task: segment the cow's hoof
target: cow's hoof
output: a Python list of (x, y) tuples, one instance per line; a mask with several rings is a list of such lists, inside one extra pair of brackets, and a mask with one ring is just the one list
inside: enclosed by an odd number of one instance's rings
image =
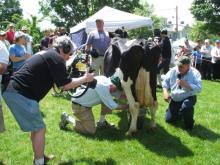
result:
[(137, 131), (127, 131), (126, 134), (127, 137), (132, 137), (136, 135), (137, 133)]
[(149, 128), (153, 133), (155, 131), (157, 127), (155, 123), (151, 123)]

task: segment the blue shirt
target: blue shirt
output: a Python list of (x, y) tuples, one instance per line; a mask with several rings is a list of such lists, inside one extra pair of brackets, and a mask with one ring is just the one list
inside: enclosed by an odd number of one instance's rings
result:
[[(25, 47), (18, 44), (14, 44), (10, 46), (9, 51), (10, 56), (16, 55), (14, 56), (16, 57), (20, 57), (25, 56), (26, 52)], [(13, 69), (19, 69), (25, 62), (25, 60), (24, 60), (17, 62), (13, 62)]]
[(192, 55), (193, 55), (195, 59), (197, 64), (201, 64), (202, 60), (202, 55), (200, 51), (193, 51)]
[(96, 30), (91, 32), (90, 33), (87, 40), (86, 44), (92, 45), (92, 47), (94, 50), (95, 48), (98, 53), (98, 54), (103, 56), (108, 48), (110, 44), (110, 38), (108, 32), (104, 31), (103, 32), (99, 32)]
[(187, 89), (183, 87), (181, 88), (178, 87), (176, 80), (177, 80), (177, 76), (179, 73), (178, 67), (174, 67), (166, 74), (162, 83), (162, 87), (167, 89), (170, 90), (170, 95), (173, 100), (178, 102), (183, 100), (188, 97), (193, 96), (200, 92), (202, 87), (201, 75), (200, 75), (199, 71), (192, 67), (190, 67), (189, 71), (181, 78), (188, 83), (191, 86), (192, 90)]
[[(104, 104), (110, 109), (116, 109), (118, 105), (113, 99), (111, 94), (110, 93), (109, 88), (110, 84), (112, 84), (110, 79), (104, 76), (96, 76), (95, 79), (97, 80), (97, 84), (95, 88), (93, 89), (89, 88), (86, 93), (82, 96), (78, 98), (73, 98), (71, 99), (72, 101), (80, 104), (83, 106), (88, 107), (92, 107), (99, 104), (103, 103)], [(85, 89), (80, 89), (77, 91), (76, 92), (76, 96), (78, 92), (81, 93), (82, 93), (82, 91), (80, 91)]]

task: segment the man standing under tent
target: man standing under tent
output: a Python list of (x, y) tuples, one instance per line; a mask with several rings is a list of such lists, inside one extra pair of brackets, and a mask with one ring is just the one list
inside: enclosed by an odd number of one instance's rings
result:
[(104, 71), (104, 56), (105, 52), (109, 46), (110, 42), (109, 32), (108, 34), (108, 32), (104, 30), (104, 23), (103, 19), (96, 19), (96, 24), (97, 30), (92, 31), (89, 35), (86, 44), (86, 52), (90, 52), (92, 47), (93, 54), (92, 52), (93, 59), (92, 66), (95, 70), (95, 74), (98, 75), (103, 75)]

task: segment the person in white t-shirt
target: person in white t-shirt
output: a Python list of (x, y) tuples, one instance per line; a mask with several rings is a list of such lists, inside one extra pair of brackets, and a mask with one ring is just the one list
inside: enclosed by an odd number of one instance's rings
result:
[(220, 79), (220, 40), (216, 40), (215, 42), (215, 46), (212, 50), (211, 52), (213, 67), (213, 79)]
[[(4, 35), (7, 34), (3, 31), (0, 31), (0, 85), (2, 80), (2, 74), (6, 71), (8, 63), (9, 63), (9, 53), (7, 48), (6, 45), (5, 46), (3, 39), (4, 41)], [(1, 99), (0, 102), (0, 132), (3, 132), (5, 129), (4, 125), (4, 121), (2, 109)], [(0, 86), (0, 99), (2, 98), (1, 93), (1, 85)]]
[[(128, 109), (128, 105), (121, 102), (120, 103), (120, 104), (116, 102), (113, 98), (114, 96), (118, 99), (123, 99), (123, 93), (121, 93), (119, 89), (123, 90), (122, 89), (119, 78), (114, 76), (110, 78), (108, 78), (104, 76), (96, 76), (97, 83), (94, 89), (90, 88), (87, 90), (85, 94), (78, 98), (72, 98), (72, 107), (73, 113), (76, 119), (73, 118), (66, 113), (64, 112), (61, 116), (61, 120), (60, 125), (61, 129), (65, 129), (67, 124), (69, 123), (73, 125), (74, 129), (78, 132), (88, 134), (95, 134), (96, 130), (96, 128), (94, 116), (92, 112), (92, 107), (101, 104), (101, 110), (99, 122), (97, 122), (97, 127), (100, 128), (114, 128), (114, 125), (108, 123), (106, 119), (105, 120), (105, 115), (111, 113), (111, 111), (115, 109), (119, 110), (123, 110)], [(81, 93), (80, 89), (78, 92)]]

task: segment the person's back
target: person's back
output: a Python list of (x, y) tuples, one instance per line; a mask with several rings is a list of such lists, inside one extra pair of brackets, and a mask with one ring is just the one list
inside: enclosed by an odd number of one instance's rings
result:
[[(58, 85), (56, 86), (61, 86), (69, 82), (62, 82), (68, 75), (68, 74), (65, 68), (65, 63), (64, 61), (55, 50), (51, 49), (46, 52), (40, 52), (28, 60), (26, 62), (22, 68), (12, 76), (12, 80), (14, 80), (15, 88), (17, 90), (22, 94), (27, 97), (38, 101), (42, 99), (47, 93), (51, 88), (54, 82)], [(68, 81), (69, 79), (65, 80)]]
[[(99, 104), (103, 103), (108, 107), (111, 109), (113, 109), (118, 106), (113, 102), (113, 101), (109, 91), (109, 86), (112, 84), (110, 79), (104, 76), (96, 76), (95, 78), (97, 81), (96, 87), (94, 89), (90, 88), (88, 90), (83, 96), (83, 97), (76, 98), (72, 98), (72, 101), (79, 103), (83, 106), (88, 107), (92, 107)], [(77, 92), (81, 93), (81, 91), (80, 90)], [(85, 90), (83, 89), (81, 89), (81, 90)], [(105, 94), (105, 95), (102, 94), (106, 93)]]

